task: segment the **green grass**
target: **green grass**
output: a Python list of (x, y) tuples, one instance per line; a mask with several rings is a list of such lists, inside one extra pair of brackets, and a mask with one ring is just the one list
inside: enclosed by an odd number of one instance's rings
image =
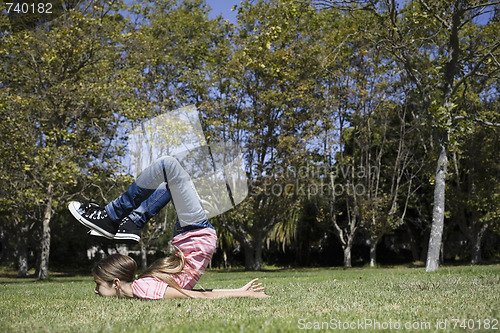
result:
[[(273, 298), (267, 299), (168, 300), (162, 301), (146, 301), (103, 298), (93, 295), (94, 285), (91, 276), (58, 277), (42, 282), (31, 279), (0, 278), (0, 332), (224, 332), (282, 332), (305, 331), (299, 328), (322, 327), (331, 331), (336, 331), (334, 324), (355, 325), (350, 331), (391, 331), (387, 329), (375, 330), (365, 322), (372, 319), (373, 325), (394, 325), (398, 322), (403, 329), (405, 324), (417, 325), (423, 329), (402, 331), (439, 332), (468, 331), (461, 328), (462, 320), (474, 319), (474, 331), (499, 331), (500, 324), (500, 265), (488, 266), (443, 267), (433, 273), (426, 273), (423, 268), (335, 269), (307, 269), (258, 272), (226, 272), (208, 271), (199, 283), (206, 288), (238, 288), (254, 277), (259, 277)], [(485, 320), (490, 320), (490, 329), (496, 323), (497, 330), (484, 330)], [(439, 321), (447, 325), (447, 329), (439, 329), (435, 324)], [(465, 323), (472, 327), (471, 321)]]

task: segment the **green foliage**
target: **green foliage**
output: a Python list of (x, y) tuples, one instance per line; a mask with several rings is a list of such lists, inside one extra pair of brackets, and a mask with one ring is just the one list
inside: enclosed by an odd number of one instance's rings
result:
[(131, 4), (130, 10), (142, 24), (129, 27), (128, 37), (133, 37), (133, 42), (128, 51), (133, 62), (137, 63), (142, 74), (142, 82), (137, 88), (142, 99), (148, 102), (148, 109), (145, 115), (149, 117), (157, 113), (161, 113), (173, 108), (190, 104), (199, 104), (208, 99), (211, 88), (211, 72), (216, 61), (220, 61), (217, 56), (224, 44), (224, 27), (220, 20), (212, 20), (208, 18), (208, 8), (203, 1), (167, 1), (144, 1)]
[[(49, 18), (32, 17), (30, 22), (13, 26), (3, 11), (0, 17), (0, 139), (1, 177), (0, 206), (2, 230), (13, 235), (11, 242), (16, 245), (20, 239), (35, 238), (48, 201), (60, 221), (67, 200), (76, 197), (105, 202), (119, 194), (131, 182), (120, 165), (127, 133), (139, 121), (187, 104), (196, 104), (202, 113), (202, 122), (208, 143), (238, 144), (244, 153), (250, 193), (246, 201), (214, 222), (224, 233), (224, 252), (229, 253), (238, 243), (249, 255), (247, 268), (260, 268), (265, 241), (278, 243), (281, 247), (306, 247), (296, 233), (308, 225), (324, 235), (339, 232), (354, 237), (363, 226), (365, 232), (358, 237), (382, 237), (407, 223), (424, 234), (430, 220), (437, 155), (436, 142), (443, 142), (456, 163), (448, 168), (456, 196), (449, 194), (447, 220), (460, 221), (460, 207), (464, 207), (466, 227), (485, 225), (498, 229), (498, 193), (497, 130), (480, 128), (475, 120), (498, 124), (498, 20), (492, 15), (478, 24), (481, 5), (491, 3), (484, 11), (493, 10), (491, 2), (469, 1), (462, 11), (455, 11), (465, 1), (408, 1), (396, 9), (391, 2), (360, 1), (348, 11), (337, 9), (338, 1), (321, 2), (332, 5), (320, 10), (311, 3), (287, 0), (245, 1), (235, 8), (239, 13), (235, 25), (219, 17), (211, 20), (205, 1), (147, 0), (138, 2), (65, 2), (66, 9)], [(327, 187), (330, 182), (344, 186), (362, 184), (364, 192), (357, 196), (348, 191), (333, 196)], [(165, 122), (157, 136), (182, 137), (167, 129), (173, 125)], [(315, 171), (301, 175), (302, 168)]]
[(241, 204), (235, 211), (222, 218), (221, 222), (245, 248), (247, 256), (247, 268), (254, 269), (260, 267), (262, 258), (259, 254), (264, 240), (276, 225), (272, 238), (285, 242), (293, 234), (291, 228), (299, 205), (298, 196), (293, 194), (295, 180), (292, 175), (284, 176), (285, 170), (298, 169), (307, 153), (305, 146), (313, 134), (312, 130), (315, 114), (308, 109), (315, 97), (315, 76), (319, 67), (317, 54), (319, 47), (312, 37), (305, 38), (320, 22), (316, 12), (306, 5), (288, 1), (260, 1), (254, 4), (245, 1), (238, 9), (238, 28), (230, 35), (233, 51), (224, 65), (225, 59), (220, 59), (222, 67), (221, 79), (216, 83), (216, 99), (212, 109), (206, 111), (206, 124), (210, 139), (216, 142), (237, 143), (242, 147), (247, 163), (247, 174), (250, 180), (250, 195), (245, 204)]
[[(96, 4), (93, 8), (84, 7), (69, 10), (58, 18), (30, 29), (8, 32), (1, 37), (0, 60), (2, 115), (1, 134), (6, 144), (1, 147), (2, 163), (0, 173), (2, 177), (2, 195), (1, 208), (7, 213), (1, 217), (6, 226), (11, 226), (13, 235), (19, 234), (21, 225), (27, 225), (34, 229), (38, 229), (43, 218), (50, 220), (51, 214), (46, 214), (61, 205), (65, 208), (68, 195), (73, 196), (90, 184), (97, 187), (101, 182), (98, 177), (118, 169), (117, 158), (120, 154), (120, 147), (116, 142), (118, 125), (127, 117), (134, 117), (135, 110), (131, 96), (132, 69), (126, 68), (126, 59), (122, 52), (122, 39), (123, 19), (113, 11), (118, 9), (115, 3)], [(104, 16), (104, 11), (113, 13)], [(23, 239), (27, 235), (18, 235)]]

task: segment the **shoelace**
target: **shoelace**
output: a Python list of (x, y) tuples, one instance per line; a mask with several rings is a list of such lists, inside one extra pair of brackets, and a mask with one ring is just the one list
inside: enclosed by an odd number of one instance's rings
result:
[(90, 219), (99, 220), (101, 220), (107, 217), (107, 213), (100, 210), (95, 210), (97, 211), (93, 211), (89, 216)]
[(93, 204), (86, 204), (84, 208), (83, 206), (84, 211), (88, 210), (92, 210), (86, 214), (89, 219), (97, 220), (101, 220), (107, 218), (107, 214), (106, 210), (101, 208), (97, 205)]
[(131, 221), (130, 219), (126, 217), (126, 219), (125, 217), (119, 225), (119, 229), (120, 228), (125, 224), (130, 221)]

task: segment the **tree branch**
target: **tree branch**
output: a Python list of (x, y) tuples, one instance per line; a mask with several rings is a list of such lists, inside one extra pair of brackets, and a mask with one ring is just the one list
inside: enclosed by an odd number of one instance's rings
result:
[[(334, 8), (341, 10), (350, 11), (367, 10), (376, 13), (374, 1), (360, 0), (314, 0), (312, 1), (306, 1), (306, 2), (316, 6)], [(354, 7), (354, 5), (358, 5), (360, 7)]]
[(424, 0), (419, 0), (419, 3), (428, 11), (440, 22), (448, 29), (452, 28), (451, 27), (449, 23), (438, 15), (439, 14), (434, 13), (434, 12)]
[(474, 6), (468, 7), (465, 8), (466, 11), (473, 10), (477, 8), (485, 7), (490, 6), (496, 5), (500, 4), (500, 1), (495, 1), (495, 2), (479, 4)]
[(496, 127), (500, 127), (500, 123), (494, 123), (480, 119), (481, 118), (474, 118), (463, 116), (457, 116), (453, 118), (454, 121), (459, 120), (465, 119), (477, 122), (484, 124), (488, 126)]
[[(466, 20), (459, 26), (459, 30), (465, 25), (473, 20), (479, 16), (484, 15), (490, 12), (494, 12), (494, 10), (485, 11), (483, 10), (487, 8), (485, 7), (480, 10), (480, 11), (476, 13)], [(470, 10), (474, 10), (469, 8), (464, 10)]]
[(471, 71), (470, 71), (461, 78), (457, 82), (453, 88), (452, 90), (452, 94), (455, 94), (457, 89), (459, 88), (462, 83), (477, 72), (479, 68), (486, 60), (489, 56), (492, 56), (496, 61), (496, 59), (493, 54), (494, 51), (499, 47), (500, 47), (500, 42), (497, 42), (491, 49), (491, 50), (482, 56)]

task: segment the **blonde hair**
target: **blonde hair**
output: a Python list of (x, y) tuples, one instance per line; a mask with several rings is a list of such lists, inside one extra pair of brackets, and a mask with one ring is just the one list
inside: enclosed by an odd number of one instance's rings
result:
[(103, 281), (108, 283), (112, 283), (113, 279), (117, 278), (122, 281), (128, 282), (132, 282), (134, 278), (137, 267), (135, 260), (128, 256), (120, 254), (114, 254), (105, 258), (100, 261), (93, 267), (92, 272), (95, 277)]
[[(113, 254), (103, 259), (96, 264), (92, 270), (93, 276), (109, 284), (116, 278), (122, 281), (129, 282), (134, 282), (137, 266), (134, 259), (128, 256), (120, 254)], [(165, 282), (176, 290), (189, 297), (172, 277), (173, 274), (179, 274), (184, 270), (185, 262), (184, 254), (178, 248), (174, 246), (175, 254), (155, 261), (145, 271), (140, 274), (139, 278), (148, 277), (157, 278)]]
[(183, 290), (173, 278), (172, 275), (178, 274), (182, 272), (185, 268), (185, 257), (182, 251), (181, 251), (175, 246), (173, 246), (175, 252), (174, 254), (164, 258), (158, 259), (151, 264), (145, 271), (140, 274), (139, 278), (148, 277), (153, 277), (165, 281), (168, 285), (172, 287), (186, 296), (191, 297), (183, 291)]

